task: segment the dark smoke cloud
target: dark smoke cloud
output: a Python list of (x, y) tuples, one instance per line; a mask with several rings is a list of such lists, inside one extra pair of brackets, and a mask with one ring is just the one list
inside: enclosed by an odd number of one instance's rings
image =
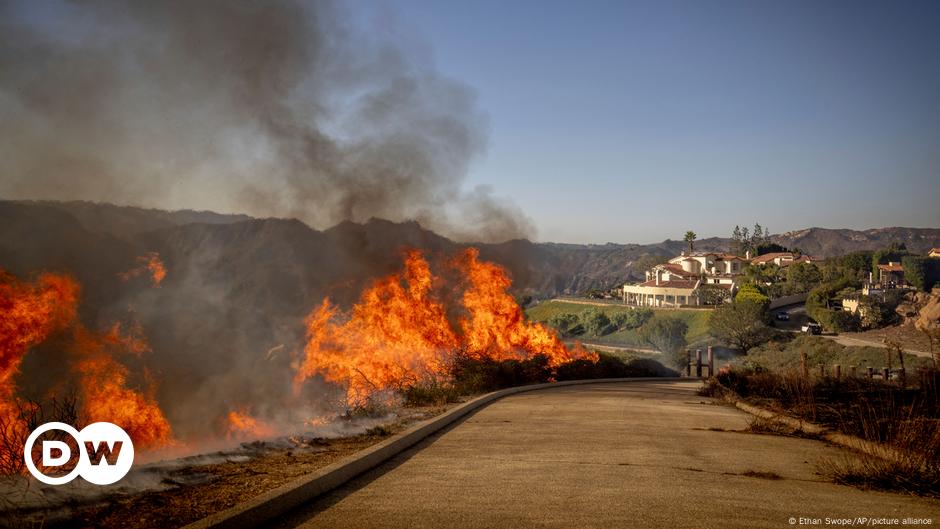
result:
[(191, 208), (299, 218), (320, 229), (344, 220), (363, 221), (373, 216), (395, 220), (417, 219), (425, 226), (460, 239), (500, 240), (531, 235), (531, 224), (517, 208), (482, 188), (465, 192), (463, 185), (468, 166), (484, 149), (486, 122), (469, 87), (441, 76), (421, 53), (414, 53), (383, 23), (364, 32), (337, 6), (326, 2), (256, 1), (136, 1), (99, 0), (76, 2), (0, 2), (0, 191), (5, 198), (83, 199), (172, 209)]

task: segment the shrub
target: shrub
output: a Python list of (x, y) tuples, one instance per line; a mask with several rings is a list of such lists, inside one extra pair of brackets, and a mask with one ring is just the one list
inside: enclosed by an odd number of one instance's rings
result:
[(569, 312), (568, 312), (555, 315), (550, 318), (547, 323), (561, 334), (564, 335), (568, 335), (573, 334), (572, 331), (578, 324), (579, 320), (578, 316)]
[(460, 398), (460, 391), (452, 384), (445, 383), (435, 380), (427, 380), (406, 387), (403, 392), (404, 402), (406, 406), (440, 406), (449, 403), (458, 402)]
[(752, 303), (761, 306), (766, 306), (771, 301), (768, 297), (762, 293), (758, 287), (752, 284), (744, 284), (739, 290), (735, 296), (734, 302), (739, 303), (743, 302)]
[(618, 329), (625, 330), (631, 330), (639, 328), (653, 317), (655, 313), (651, 308), (637, 308), (624, 311), (617, 312), (611, 315), (611, 321)]
[(579, 359), (558, 366), (556, 373), (556, 380), (569, 380), (639, 377), (655, 377), (678, 376), (677, 372), (667, 368), (655, 360), (644, 358), (633, 359), (627, 362), (616, 357), (600, 353), (597, 363), (587, 360)]
[(686, 358), (682, 349), (686, 344), (685, 334), (688, 330), (688, 326), (683, 320), (668, 316), (656, 316), (640, 328), (640, 337), (653, 347), (663, 353), (671, 364), (680, 368), (685, 365)]
[(528, 359), (522, 360), (513, 359), (499, 361), (487, 358), (482, 359), (465, 354), (458, 354), (451, 368), (451, 375), (456, 389), (467, 394), (496, 390), (515, 386), (548, 382), (552, 377), (552, 371), (549, 365), (549, 358), (545, 355), (536, 355)]
[(592, 308), (585, 311), (581, 314), (581, 321), (586, 332), (595, 336), (599, 336), (610, 333), (610, 320), (605, 313), (595, 308)]

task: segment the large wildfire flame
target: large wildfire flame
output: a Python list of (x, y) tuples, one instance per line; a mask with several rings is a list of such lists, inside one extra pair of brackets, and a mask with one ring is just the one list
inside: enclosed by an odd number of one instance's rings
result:
[[(15, 398), (16, 388), (14, 378), (18, 372), (23, 358), (30, 347), (42, 342), (51, 334), (66, 327), (75, 317), (79, 288), (77, 283), (67, 276), (52, 274), (43, 274), (32, 284), (21, 281), (0, 269), (0, 349), (0, 426), (2, 439), (18, 439), (23, 437), (27, 425), (20, 420), (19, 411)], [(2, 453), (0, 458), (21, 457), (19, 453), (13, 454)], [(3, 468), (11, 468), (5, 460)]]
[(128, 369), (114, 358), (115, 354), (125, 351), (138, 354), (149, 348), (140, 336), (122, 335), (117, 325), (103, 336), (96, 335), (79, 326), (75, 331), (75, 351), (78, 358), (74, 368), (79, 374), (80, 397), (83, 404), (82, 418), (89, 423), (101, 421), (111, 422), (123, 428), (134, 442), (136, 449), (143, 450), (168, 446), (173, 441), (170, 425), (153, 397), (153, 387), (152, 382), (146, 394), (128, 387)]
[(445, 377), (447, 363), (458, 349), (477, 358), (494, 360), (523, 359), (539, 354), (547, 356), (551, 365), (558, 365), (574, 358), (593, 356), (583, 350), (569, 351), (553, 332), (539, 324), (526, 321), (522, 310), (507, 291), (511, 282), (502, 266), (478, 260), (478, 250), (470, 248), (450, 262), (450, 268), (457, 272), (463, 287), (462, 312), (455, 327), (448, 319), (444, 296), (435, 296), (435, 283), (441, 280), (432, 274), (429, 263), (419, 251), (411, 251), (406, 255), (404, 270), (378, 281), (364, 292), (346, 319), (328, 299), (310, 313), (306, 321), (308, 339), (303, 360), (295, 377), (295, 385), (315, 375), (346, 387), (348, 401), (353, 404), (362, 403), (377, 393), (397, 389), (424, 378)]
[[(487, 361), (520, 360), (543, 354), (554, 367), (576, 358), (596, 358), (579, 347), (570, 351), (552, 331), (540, 324), (527, 321), (521, 308), (507, 292), (512, 283), (503, 267), (480, 260), (476, 249), (468, 249), (454, 258), (442, 260), (436, 275), (424, 255), (416, 250), (406, 253), (403, 271), (375, 281), (347, 313), (326, 299), (306, 317), (307, 344), (294, 374), (295, 389), (312, 376), (344, 388), (347, 405), (357, 405), (425, 380), (447, 382), (456, 359), (467, 357)], [(0, 423), (0, 432), (22, 437), (27, 428), (23, 415), (23, 402), (16, 393), (15, 378), (29, 349), (59, 332), (69, 353), (71, 380), (54, 386), (55, 390), (77, 387), (78, 423), (109, 421), (125, 429), (139, 450), (184, 449), (188, 446), (175, 438), (170, 424), (154, 397), (155, 385), (142, 361), (152, 352), (139, 322), (115, 324), (103, 333), (97, 333), (80, 324), (77, 317), (79, 285), (66, 275), (43, 274), (30, 284), (0, 271)], [(227, 440), (275, 436), (281, 425), (250, 414), (251, 404), (229, 409), (220, 419)], [(163, 280), (166, 269), (153, 252), (140, 260), (144, 265), (125, 274), (128, 278), (149, 271), (155, 286)], [(307, 422), (307, 427), (317, 427), (325, 416)], [(22, 457), (0, 449), (0, 463), (4, 457)]]
[[(152, 397), (128, 387), (129, 370), (113, 357), (122, 351), (140, 354), (150, 350), (138, 325), (131, 326), (131, 333), (121, 333), (121, 325), (115, 324), (106, 334), (98, 335), (86, 329), (76, 321), (79, 285), (68, 276), (42, 273), (34, 283), (22, 282), (0, 269), (0, 390), (0, 424), (4, 429), (2, 438), (8, 440), (21, 438), (27, 427), (21, 415), (21, 405), (17, 401), (15, 378), (24, 357), (30, 348), (43, 342), (54, 332), (71, 328), (74, 336), (71, 348), (76, 359), (71, 368), (76, 373), (80, 400), (79, 415), (82, 422), (108, 421), (122, 426), (141, 450), (165, 446), (172, 440), (170, 426)], [(14, 456), (4, 453), (0, 458)]]

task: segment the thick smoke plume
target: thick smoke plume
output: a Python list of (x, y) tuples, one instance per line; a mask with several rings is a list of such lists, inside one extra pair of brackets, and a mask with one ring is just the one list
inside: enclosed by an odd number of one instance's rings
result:
[(503, 240), (532, 234), (530, 224), (514, 205), (494, 198), (487, 189), (464, 190), (468, 166), (485, 146), (486, 121), (469, 87), (441, 76), (426, 57), (396, 35), (395, 25), (379, 20), (365, 30), (338, 7), (327, 2), (257, 1), (162, 1), (0, 2), (0, 192), (4, 198), (81, 199), (171, 209), (188, 208), (247, 213), (258, 216), (296, 217), (319, 229), (347, 220), (363, 221), (371, 217), (418, 221), (429, 228), (460, 239)]

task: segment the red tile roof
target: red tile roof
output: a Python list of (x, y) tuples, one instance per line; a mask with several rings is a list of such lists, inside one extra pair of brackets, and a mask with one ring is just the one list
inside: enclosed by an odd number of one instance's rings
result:
[(779, 257), (793, 257), (793, 254), (789, 252), (773, 252), (754, 257), (750, 262), (760, 264), (770, 262)]

